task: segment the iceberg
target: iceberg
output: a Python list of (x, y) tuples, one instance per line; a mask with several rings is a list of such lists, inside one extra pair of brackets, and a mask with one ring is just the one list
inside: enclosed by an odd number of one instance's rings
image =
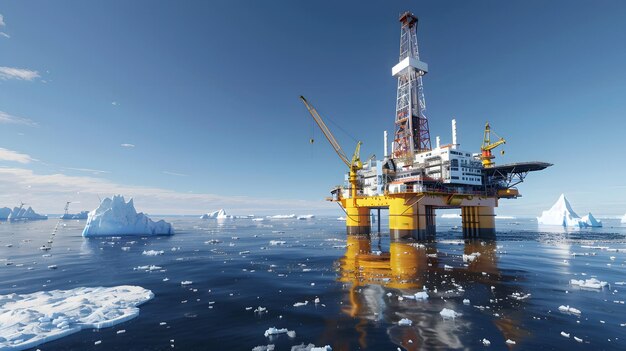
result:
[[(0, 209), (0, 220), (4, 220), (8, 219), (9, 214), (11, 213), (11, 209), (7, 207), (3, 207), (1, 208)], [(626, 219), (626, 216), (625, 217)]]
[(620, 223), (621, 222), (622, 223), (626, 223), (626, 213), (621, 219)]
[(152, 221), (149, 217), (142, 213), (137, 213), (134, 206), (132, 197), (127, 203), (122, 195), (117, 195), (112, 198), (106, 198), (101, 202), (99, 207), (89, 213), (87, 222), (82, 234), (85, 237), (97, 236), (142, 235), (170, 235), (174, 233), (171, 224), (161, 220), (157, 222)]
[(267, 218), (272, 219), (295, 219), (296, 217), (296, 215), (295, 214), (291, 214), (289, 215), (279, 215), (267, 216)]
[(202, 219), (230, 219), (234, 217), (230, 216), (225, 213), (224, 209), (219, 209), (219, 210), (211, 212), (205, 214), (200, 217)]
[(24, 350), (77, 332), (83, 329), (94, 328), (98, 329), (109, 327), (129, 320), (138, 316), (140, 310), (137, 306), (152, 299), (154, 295), (151, 291), (138, 286), (131, 286), (126, 285), (113, 287), (81, 287), (69, 290), (62, 290), (42, 291), (29, 294), (16, 294), (0, 295), (0, 350)]
[(61, 216), (60, 219), (69, 220), (76, 220), (87, 219), (88, 217), (89, 211), (81, 211), (81, 212), (74, 214), (67, 213)]
[(30, 206), (26, 209), (21, 206), (20, 207), (16, 207), (7, 215), (6, 219), (10, 221), (27, 220), (44, 220), (49, 218), (45, 215), (41, 215), (37, 213)]
[(600, 227), (602, 226), (601, 222), (596, 220), (591, 213), (582, 218), (576, 214), (564, 194), (561, 194), (556, 203), (548, 210), (543, 212), (541, 216), (537, 218), (539, 224), (546, 225), (556, 225), (566, 227), (577, 227), (581, 228), (588, 227)]
[(311, 214), (307, 214), (309, 215), (301, 215), (297, 216), (297, 219), (300, 220), (306, 220), (315, 218), (315, 216)]
[(591, 227), (602, 227), (602, 222), (598, 220), (590, 213), (586, 214), (588, 215), (582, 217), (582, 221), (584, 222), (586, 226)]

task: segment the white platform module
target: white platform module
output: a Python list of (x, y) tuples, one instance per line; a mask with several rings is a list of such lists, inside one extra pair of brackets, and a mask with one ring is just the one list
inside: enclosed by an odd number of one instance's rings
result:
[(409, 67), (413, 67), (422, 72), (427, 73), (428, 71), (428, 66), (427, 64), (412, 57), (407, 57), (401, 61), (392, 68), (392, 75), (395, 77), (399, 76), (403, 71)]

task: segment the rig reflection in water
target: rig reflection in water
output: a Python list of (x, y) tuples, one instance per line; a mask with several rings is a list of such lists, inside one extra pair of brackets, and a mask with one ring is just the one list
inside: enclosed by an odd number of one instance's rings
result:
[[(378, 250), (372, 251), (372, 238), (368, 235), (349, 235), (345, 255), (337, 261), (338, 278), (348, 292), (344, 302), (343, 312), (354, 320), (360, 348), (367, 348), (368, 332), (372, 326), (387, 326), (386, 333), (392, 342), (408, 350), (431, 349), (456, 349), (465, 347), (478, 340), (469, 340), (463, 335), (476, 334), (477, 330), (496, 327), (503, 345), (507, 339), (517, 344), (507, 343), (510, 348), (519, 346), (528, 335), (519, 325), (524, 313), (525, 295), (515, 284), (515, 277), (502, 275), (497, 266), (496, 241), (464, 241), (464, 255), (455, 255), (437, 251), (437, 243), (420, 243), (399, 239), (391, 239), (388, 252), (382, 252), (378, 237)], [(440, 313), (445, 308), (462, 313), (454, 319), (444, 319)], [(429, 299), (415, 301), (415, 293), (426, 291)], [(397, 323), (404, 318), (412, 321), (412, 326), (401, 326)], [(345, 344), (340, 349), (352, 349), (354, 345)]]

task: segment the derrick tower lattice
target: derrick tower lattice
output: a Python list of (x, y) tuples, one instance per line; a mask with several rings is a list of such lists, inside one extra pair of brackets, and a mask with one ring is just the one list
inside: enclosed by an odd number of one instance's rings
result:
[(426, 74), (428, 70), (427, 64), (419, 60), (419, 55), (416, 32), (418, 18), (408, 11), (400, 15), (401, 31), (400, 52), (399, 63), (392, 68), (392, 75), (398, 79), (395, 125), (395, 134), (393, 146), (393, 158), (399, 158), (412, 159), (415, 153), (431, 150), (430, 136), (428, 122), (425, 113), (426, 106), (423, 89), (422, 76)]

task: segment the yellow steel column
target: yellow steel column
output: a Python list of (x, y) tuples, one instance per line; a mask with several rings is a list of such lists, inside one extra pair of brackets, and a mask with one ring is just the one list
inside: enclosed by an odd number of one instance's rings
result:
[(495, 238), (495, 219), (494, 208), (490, 206), (466, 206), (462, 208), (462, 212), (463, 234), (465, 238), (479, 238), (490, 239)]
[(494, 207), (484, 206), (477, 206), (476, 209), (477, 213), (478, 227), (478, 234), (480, 238), (489, 239), (495, 239), (495, 216)]
[(436, 232), (436, 215), (435, 210), (433, 206), (424, 206), (425, 211), (426, 231), (426, 235), (427, 239), (432, 240), (434, 240)]
[(412, 237), (419, 240), (426, 238), (426, 232), (425, 209), (417, 203), (417, 199), (415, 195), (405, 194), (392, 195), (389, 201), (389, 222), (390, 234), (392, 238), (403, 238)]
[(370, 224), (370, 209), (367, 207), (359, 207), (355, 206), (352, 200), (348, 198), (348, 201), (345, 201), (346, 219), (346, 224), (347, 234), (369, 234), (371, 229)]

